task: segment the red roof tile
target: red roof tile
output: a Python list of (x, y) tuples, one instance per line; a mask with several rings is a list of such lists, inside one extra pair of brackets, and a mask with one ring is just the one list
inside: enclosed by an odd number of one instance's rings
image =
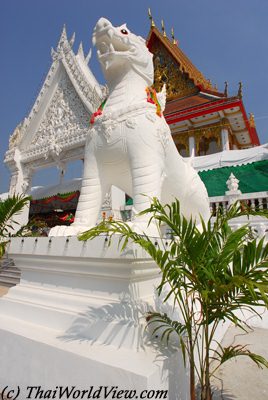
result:
[(183, 98), (181, 98), (168, 102), (166, 106), (165, 113), (166, 114), (168, 114), (197, 106), (203, 104), (208, 103), (208, 104), (218, 100), (220, 100), (216, 98), (214, 99), (208, 99), (207, 97), (200, 95), (202, 94), (198, 94), (196, 95), (190, 96)]

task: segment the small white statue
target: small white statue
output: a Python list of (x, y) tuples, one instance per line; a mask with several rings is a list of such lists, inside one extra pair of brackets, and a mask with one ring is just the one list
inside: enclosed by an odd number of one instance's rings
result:
[(150, 205), (150, 198), (157, 197), (163, 203), (170, 203), (175, 197), (180, 200), (182, 213), (188, 218), (192, 217), (198, 219), (201, 214), (206, 221), (210, 215), (208, 196), (205, 186), (192, 166), (179, 155), (171, 135), (169, 127), (164, 118), (163, 113), (165, 106), (165, 87), (159, 95), (151, 87), (154, 78), (153, 55), (149, 52), (144, 39), (131, 33), (125, 24), (116, 28), (106, 18), (102, 18), (97, 22), (93, 35), (93, 42), (96, 46), (99, 61), (106, 79), (109, 91), (109, 97), (91, 117), (91, 128), (87, 138), (85, 153), (84, 172), (80, 196), (74, 222), (70, 227), (62, 226), (53, 227), (50, 232), (50, 236), (74, 235), (94, 227), (98, 218), (105, 195), (110, 189), (111, 185), (117, 186), (133, 198), (133, 221), (131, 222), (133, 229), (140, 233), (145, 232), (150, 235), (159, 235), (153, 226), (148, 230), (148, 218), (136, 215)]
[(239, 187), (239, 180), (235, 177), (233, 173), (231, 173), (227, 181), (226, 182), (227, 186), (229, 191), (234, 192), (238, 191)]

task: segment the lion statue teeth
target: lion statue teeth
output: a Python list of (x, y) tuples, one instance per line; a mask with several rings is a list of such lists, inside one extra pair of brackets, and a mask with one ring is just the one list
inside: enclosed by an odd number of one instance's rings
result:
[(50, 236), (67, 236), (76, 235), (95, 226), (98, 218), (104, 197), (112, 185), (119, 187), (133, 198), (134, 217), (131, 226), (138, 232), (155, 236), (160, 234), (152, 224), (148, 229), (148, 220), (143, 216), (136, 215), (141, 211), (147, 208), (150, 204), (150, 198), (157, 197), (164, 203), (171, 202), (175, 197), (180, 200), (181, 210), (185, 217), (198, 219), (200, 215), (206, 220), (210, 215), (208, 196), (205, 186), (192, 166), (180, 156), (173, 141), (169, 127), (162, 114), (165, 106), (165, 87), (158, 95), (151, 87), (154, 79), (153, 56), (146, 46), (145, 40), (129, 31), (126, 25), (115, 27), (106, 18), (101, 18), (96, 24), (93, 34), (93, 43), (97, 48), (98, 58), (108, 85), (109, 95), (107, 99), (92, 116), (90, 129), (85, 147), (84, 170), (81, 191), (74, 222), (71, 226), (57, 226), (51, 229)]

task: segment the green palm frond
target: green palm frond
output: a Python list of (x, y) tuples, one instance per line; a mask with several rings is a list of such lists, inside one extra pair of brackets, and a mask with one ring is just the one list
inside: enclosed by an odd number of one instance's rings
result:
[(8, 241), (4, 241), (0, 242), (0, 261), (3, 256), (4, 256), (6, 247), (8, 243)]
[(22, 210), (27, 204), (30, 200), (30, 197), (26, 197), (23, 195), (12, 195), (14, 196), (8, 198), (2, 202), (0, 202), (0, 237), (4, 237), (9, 233), (7, 232), (14, 229), (14, 224), (16, 225), (17, 223), (15, 219), (13, 218), (20, 214)]
[(5, 239), (12, 235), (12, 231), (14, 231), (16, 225), (19, 225), (16, 221), (16, 216), (18, 216), (30, 200), (30, 197), (26, 197), (23, 195), (14, 195), (8, 198), (0, 203), (0, 259), (3, 257), (8, 241)]
[(248, 349), (246, 345), (233, 345), (226, 347), (224, 347), (219, 344), (219, 350), (215, 351), (216, 356), (212, 358), (217, 360), (221, 366), (223, 364), (227, 361), (233, 358), (235, 358), (241, 356), (245, 356), (249, 357), (252, 361), (256, 363), (259, 368), (265, 367), (268, 368), (268, 362), (266, 359), (259, 355), (252, 352)]

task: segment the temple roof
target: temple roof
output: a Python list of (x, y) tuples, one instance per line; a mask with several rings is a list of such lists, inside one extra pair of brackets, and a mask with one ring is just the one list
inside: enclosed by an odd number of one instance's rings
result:
[(176, 99), (173, 100), (168, 102), (166, 106), (165, 113), (166, 114), (168, 115), (174, 112), (186, 110), (198, 106), (205, 104), (210, 105), (208, 104), (213, 103), (219, 100), (219, 98), (212, 97), (208, 96), (204, 93), (199, 93), (185, 97)]
[[(161, 69), (162, 77), (163, 79), (163, 71), (165, 74), (164, 68), (168, 68), (167, 64), (171, 62), (171, 57), (177, 65), (177, 71), (190, 80), (191, 80), (194, 86), (192, 89), (193, 93), (195, 86), (196, 91), (205, 90), (212, 94), (219, 96), (223, 96), (212, 84), (196, 67), (181, 49), (175, 40), (171, 41), (166, 35), (161, 34), (159, 30), (154, 26), (151, 27), (147, 40), (147, 45), (149, 49), (154, 55), (155, 76), (157, 74), (159, 69)], [(180, 93), (172, 94), (168, 92), (168, 98), (180, 96)], [(159, 63), (159, 52), (164, 59), (161, 66)], [(170, 74), (166, 77), (174, 79)], [(157, 82), (155, 82), (156, 86)]]
[(175, 127), (177, 133), (201, 128), (205, 125), (213, 125), (220, 123), (223, 125), (230, 126), (240, 148), (246, 147), (258, 146), (260, 144), (253, 116), (247, 116), (242, 99), (237, 96), (229, 97), (224, 97), (218, 98), (214, 96), (210, 96), (206, 93), (199, 92), (198, 94), (173, 100), (168, 102), (164, 114), (166, 119), (169, 124)]
[(155, 90), (159, 92), (165, 82), (167, 89), (167, 103), (164, 115), (173, 132), (178, 134), (186, 131), (189, 133), (206, 125), (227, 124), (233, 133), (237, 148), (245, 148), (259, 145), (260, 144), (254, 121), (254, 116), (248, 117), (246, 113), (242, 98), (242, 84), (240, 81), (237, 95), (229, 97), (226, 83), (224, 92), (219, 92), (203, 74), (198, 69), (185, 54), (178, 45), (176, 39), (171, 40), (167, 37), (162, 23), (162, 34), (152, 22), (147, 41), (147, 45), (149, 49), (154, 55), (154, 66), (155, 70), (154, 83)]

